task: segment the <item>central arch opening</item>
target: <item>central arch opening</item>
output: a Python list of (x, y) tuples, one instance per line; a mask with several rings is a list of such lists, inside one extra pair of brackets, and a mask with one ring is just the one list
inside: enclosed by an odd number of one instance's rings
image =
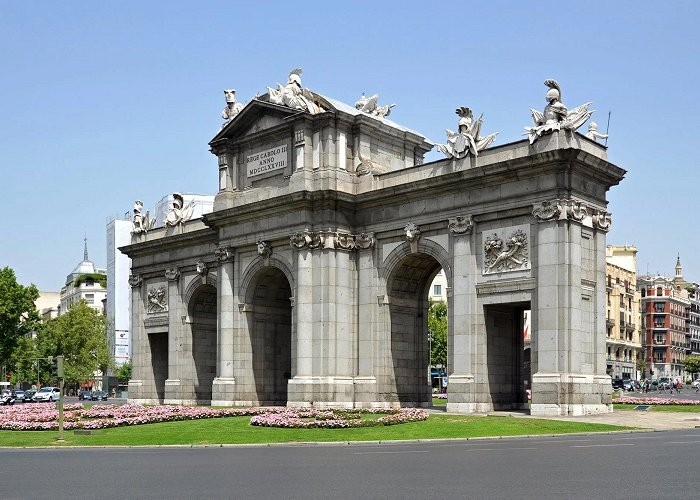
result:
[(431, 345), (428, 324), (429, 291), (434, 278), (441, 271), (441, 266), (435, 258), (426, 254), (417, 253), (406, 256), (396, 265), (387, 282), (391, 323), (391, 345), (392, 381), (397, 399), (401, 406), (429, 406), (432, 401), (432, 375), (430, 367), (430, 349)]
[(253, 372), (258, 401), (262, 405), (286, 405), (288, 396), (288, 382), (291, 377), (292, 366), (291, 355), (292, 311), (290, 299), (292, 294), (290, 283), (282, 271), (273, 267), (266, 267), (257, 272), (252, 282), (247, 302), (253, 305), (251, 337)]

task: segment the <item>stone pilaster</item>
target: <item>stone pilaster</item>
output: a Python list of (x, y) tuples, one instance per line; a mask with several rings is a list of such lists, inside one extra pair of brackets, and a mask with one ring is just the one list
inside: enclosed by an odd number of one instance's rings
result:
[(152, 379), (152, 370), (146, 370), (147, 363), (150, 363), (150, 351), (143, 327), (143, 299), (142, 295), (143, 291), (143, 281), (140, 275), (131, 275), (128, 280), (132, 289), (131, 296), (131, 312), (132, 316), (131, 329), (132, 357), (131, 356), (132, 368), (132, 377), (128, 384), (128, 402), (133, 403), (143, 403), (145, 396), (143, 390), (144, 383), (143, 379), (150, 373)]
[[(183, 320), (180, 305), (182, 300), (179, 288), (180, 278), (180, 271), (176, 268), (170, 268), (165, 271), (165, 276), (168, 280), (168, 377), (165, 381), (165, 404), (182, 404), (186, 402), (183, 393), (183, 387), (182, 374), (187, 371), (189, 366), (182, 351), (188, 348), (187, 343), (182, 334), (182, 329)], [(187, 402), (194, 403), (194, 396)], [(191, 339), (189, 345), (191, 350)]]
[(232, 250), (228, 248), (219, 248), (216, 253), (216, 257), (219, 262), (219, 268), (217, 288), (218, 323), (217, 376), (213, 381), (212, 390), (212, 405), (219, 406), (233, 405), (236, 399), (235, 392), (234, 363), (234, 314), (238, 314), (237, 307), (235, 309), (233, 284), (234, 276), (234, 266)]
[[(591, 225), (581, 207), (564, 200), (555, 200), (534, 208), (533, 213), (538, 222), (532, 227), (536, 234), (537, 269), (535, 273), (537, 284), (532, 303), (532, 397), (531, 414), (536, 415), (578, 415), (611, 411), (609, 384), (605, 387), (605, 373), (599, 373), (599, 338), (604, 340), (604, 323), (599, 311), (601, 294), (604, 298), (605, 287), (601, 280), (605, 273), (595, 272), (604, 262), (604, 237), (602, 251), (593, 235), (594, 231), (583, 225)], [(588, 266), (594, 271), (597, 279), (591, 283), (584, 278)], [(568, 352), (568, 356), (562, 356), (561, 352)]]
[(477, 309), (476, 283), (478, 271), (476, 257), (474, 222), (470, 216), (461, 216), (449, 220), (448, 225), (453, 262), (452, 293), (448, 300), (448, 339), (452, 339), (452, 344), (448, 346), (449, 394), (448, 411), (471, 413), (479, 411), (487, 411), (492, 408), (484, 408), (480, 405), (475, 376), (479, 369), (478, 362), (479, 358), (478, 346), (485, 346), (485, 330), (479, 327), (479, 315)]

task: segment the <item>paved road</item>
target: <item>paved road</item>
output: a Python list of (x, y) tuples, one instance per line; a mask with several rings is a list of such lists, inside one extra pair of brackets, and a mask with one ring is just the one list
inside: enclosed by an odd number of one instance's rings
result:
[(31, 449), (0, 449), (3, 479), (12, 478), (10, 489), (2, 488), (1, 495), (3, 499), (162, 498), (176, 499), (203, 498), (288, 498), (292, 499), (359, 498), (552, 498), (619, 499), (640, 498), (697, 498), (697, 465), (700, 461), (700, 428), (676, 431), (414, 443), (203, 448)]

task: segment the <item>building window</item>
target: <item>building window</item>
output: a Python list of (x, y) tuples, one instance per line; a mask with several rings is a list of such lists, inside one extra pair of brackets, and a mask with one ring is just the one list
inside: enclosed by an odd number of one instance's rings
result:
[(433, 295), (440, 296), (441, 294), (441, 285), (435, 284), (437, 285), (434, 285)]

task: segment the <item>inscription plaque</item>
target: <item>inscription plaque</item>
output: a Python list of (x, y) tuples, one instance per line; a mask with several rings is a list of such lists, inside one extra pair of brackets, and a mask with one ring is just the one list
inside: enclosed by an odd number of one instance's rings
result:
[(247, 177), (252, 177), (276, 170), (283, 169), (287, 167), (287, 144), (252, 154), (246, 156), (247, 173)]

